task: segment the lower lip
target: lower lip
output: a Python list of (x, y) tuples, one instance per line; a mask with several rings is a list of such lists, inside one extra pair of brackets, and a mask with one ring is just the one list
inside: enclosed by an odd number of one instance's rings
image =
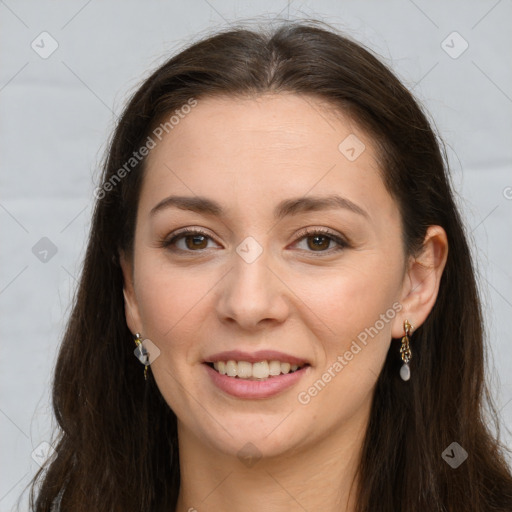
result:
[(232, 396), (245, 399), (262, 399), (274, 396), (289, 388), (298, 382), (305, 374), (310, 366), (305, 366), (301, 369), (289, 374), (282, 374), (278, 376), (274, 376), (264, 380), (252, 380), (230, 377), (226, 375), (222, 375), (207, 364), (203, 364), (213, 382), (219, 389)]

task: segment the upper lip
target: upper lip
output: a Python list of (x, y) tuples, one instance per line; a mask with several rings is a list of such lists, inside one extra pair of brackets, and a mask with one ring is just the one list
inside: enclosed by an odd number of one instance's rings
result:
[(309, 364), (307, 360), (281, 352), (272, 350), (262, 350), (250, 353), (238, 350), (232, 350), (230, 351), (225, 351), (216, 353), (209, 356), (203, 361), (207, 363), (214, 363), (219, 361), (223, 361), (225, 362), (230, 360), (239, 361), (245, 361), (251, 363), (256, 363), (262, 361), (272, 361), (274, 360), (302, 366), (302, 365)]

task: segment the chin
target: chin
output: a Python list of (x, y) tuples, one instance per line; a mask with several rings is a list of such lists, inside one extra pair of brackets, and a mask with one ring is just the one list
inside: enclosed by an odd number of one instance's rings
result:
[(295, 452), (302, 446), (306, 444), (308, 439), (312, 441), (312, 433), (307, 433), (296, 420), (290, 421), (293, 414), (287, 419), (288, 412), (280, 415), (270, 415), (262, 419), (260, 414), (247, 414), (233, 418), (232, 422), (230, 416), (226, 416), (222, 426), (213, 421), (206, 423), (202, 422), (200, 429), (192, 427), (195, 437), (202, 443), (209, 445), (215, 450), (226, 455), (243, 459), (244, 457), (269, 458), (289, 455)]

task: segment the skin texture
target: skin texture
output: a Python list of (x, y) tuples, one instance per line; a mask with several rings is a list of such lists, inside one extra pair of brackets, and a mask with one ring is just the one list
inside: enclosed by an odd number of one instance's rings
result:
[[(150, 152), (138, 209), (133, 262), (121, 254), (127, 323), (133, 333), (138, 332), (161, 350), (150, 367), (161, 393), (177, 415), (182, 483), (177, 511), (260, 510), (353, 510), (353, 480), (369, 415), (374, 387), (392, 339), (402, 337), (405, 318), (416, 328), (424, 322), (435, 302), (448, 248), (445, 231), (437, 225), (428, 229), (423, 253), (415, 259), (404, 257), (399, 210), (380, 178), (371, 139), (354, 124), (314, 98), (292, 94), (269, 94), (244, 100), (223, 97), (200, 99), (197, 106)], [(297, 384), (273, 398), (251, 400), (229, 397), (213, 385), (202, 362), (212, 353), (234, 349), (252, 352), (269, 348), (306, 359), (312, 365)], [(275, 205), (285, 198), (341, 195), (366, 210), (368, 218), (343, 208), (304, 212), (277, 220), (272, 216)], [(346, 353), (361, 332), (375, 324), (384, 315), (388, 321), (361, 348), (307, 404), (299, 403), (298, 394), (307, 390)], [(221, 218), (174, 208), (163, 209), (151, 217), (150, 210), (168, 195), (205, 196), (222, 204), (227, 213)], [(197, 249), (183, 237), (166, 249), (161, 243), (180, 228), (200, 228), (209, 235)], [(337, 242), (322, 238), (316, 247), (313, 234), (305, 238), (300, 232), (304, 227), (327, 229), (347, 240), (349, 245), (336, 252)], [(367, 147), (355, 161), (349, 161), (337, 146), (352, 133)], [(249, 236), (257, 241), (263, 253), (249, 264), (235, 250)], [(248, 442), (260, 459), (249, 468), (236, 455)]]

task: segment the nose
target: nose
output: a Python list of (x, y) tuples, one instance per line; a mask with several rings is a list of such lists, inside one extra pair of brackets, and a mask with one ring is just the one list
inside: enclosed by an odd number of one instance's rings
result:
[(260, 329), (273, 323), (280, 324), (288, 317), (290, 308), (290, 291), (277, 271), (272, 268), (271, 257), (268, 250), (263, 250), (260, 256), (253, 261), (245, 259), (235, 251), (232, 256), (233, 264), (231, 269), (223, 280), (221, 281), (216, 302), (217, 313), (221, 321), (225, 323), (236, 323), (242, 330), (251, 330)]

